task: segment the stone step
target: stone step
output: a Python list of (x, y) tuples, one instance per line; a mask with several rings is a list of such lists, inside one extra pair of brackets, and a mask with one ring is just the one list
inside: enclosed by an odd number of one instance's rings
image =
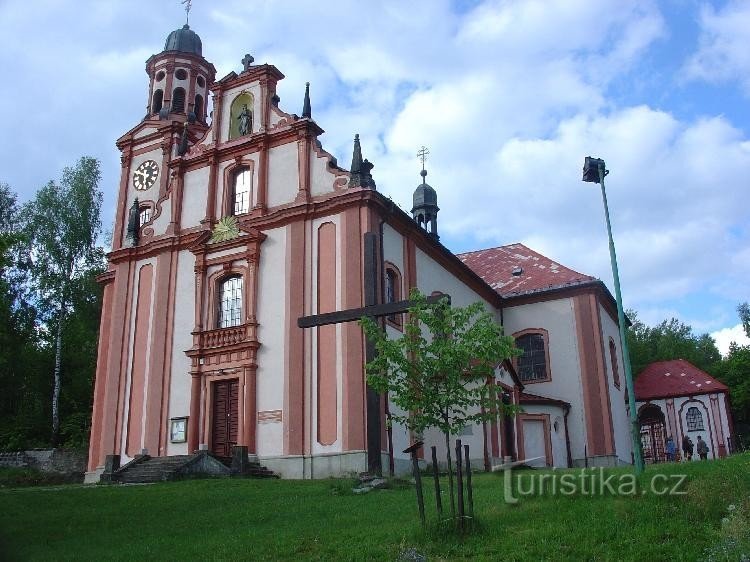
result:
[[(182, 475), (182, 470), (194, 461), (199, 463), (212, 462), (207, 459), (200, 460), (200, 456), (206, 453), (197, 453), (193, 455), (182, 455), (167, 457), (154, 457), (135, 459), (134, 464), (124, 465), (116, 474), (116, 481), (123, 483), (148, 483), (174, 479)], [(250, 462), (245, 476), (253, 478), (279, 478), (276, 474), (257, 462)], [(225, 459), (210, 457), (229, 468), (232, 464), (225, 461), (232, 459)], [(188, 469), (188, 472), (195, 473), (196, 466), (193, 466), (193, 470)]]

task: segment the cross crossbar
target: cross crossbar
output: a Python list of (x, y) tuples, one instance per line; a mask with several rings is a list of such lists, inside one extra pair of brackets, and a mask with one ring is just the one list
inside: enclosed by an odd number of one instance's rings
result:
[[(392, 315), (405, 312), (416, 303), (409, 299), (385, 304), (373, 305), (358, 308), (306, 316), (298, 318), (298, 327), (303, 328), (307, 328), (327, 325), (345, 322), (356, 321), (364, 317), (379, 317)], [(443, 294), (426, 297), (426, 303), (431, 304), (438, 303), (441, 299), (446, 298), (450, 299), (449, 295)]]

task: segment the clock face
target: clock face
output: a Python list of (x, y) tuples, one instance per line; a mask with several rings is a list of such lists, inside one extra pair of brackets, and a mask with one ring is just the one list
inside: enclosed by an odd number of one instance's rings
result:
[(133, 175), (133, 184), (136, 190), (147, 190), (155, 183), (158, 177), (159, 169), (157, 163), (153, 160), (148, 160), (139, 165)]

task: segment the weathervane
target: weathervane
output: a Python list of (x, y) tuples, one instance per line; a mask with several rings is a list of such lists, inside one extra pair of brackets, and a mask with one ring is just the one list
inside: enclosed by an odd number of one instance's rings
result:
[(185, 6), (186, 16), (186, 25), (189, 24), (189, 13), (192, 6), (192, 0), (181, 0), (181, 3)]

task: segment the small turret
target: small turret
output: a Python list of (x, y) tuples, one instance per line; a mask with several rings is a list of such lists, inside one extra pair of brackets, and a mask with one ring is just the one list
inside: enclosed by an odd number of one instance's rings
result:
[(422, 169), (420, 173), (423, 182), (415, 189), (413, 196), (413, 207), (411, 211), (414, 220), (433, 237), (439, 241), (437, 222), (437, 216), (439, 209), (437, 202), (437, 193), (431, 186), (426, 183), (426, 178), (427, 172), (424, 166), (426, 156), (430, 152), (423, 146), (418, 155), (422, 161)]

